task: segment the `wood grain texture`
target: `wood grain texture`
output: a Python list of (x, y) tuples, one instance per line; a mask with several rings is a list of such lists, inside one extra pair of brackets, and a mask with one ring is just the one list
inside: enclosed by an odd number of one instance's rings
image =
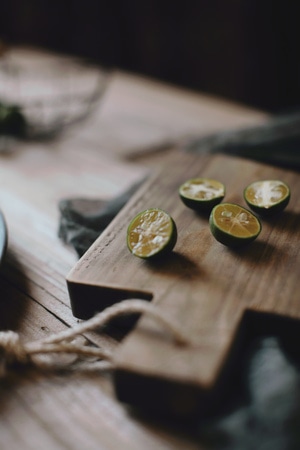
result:
[[(77, 324), (78, 320), (72, 315), (65, 277), (77, 261), (76, 253), (60, 241), (57, 234), (59, 217), (58, 201), (65, 198), (111, 199), (145, 176), (149, 170), (163, 165), (167, 153), (172, 162), (174, 150), (170, 147), (164, 152), (151, 152), (160, 146), (192, 132), (201, 133), (262, 122), (267, 115), (263, 113), (198, 94), (184, 91), (132, 75), (114, 72), (105, 97), (94, 114), (53, 140), (29, 142), (13, 142), (6, 152), (0, 155), (0, 207), (6, 220), (8, 231), (8, 245), (0, 275), (0, 329), (17, 331), (25, 342), (38, 340)], [(169, 423), (133, 414), (118, 401), (115, 394), (112, 373), (105, 371), (90, 373), (38, 373), (34, 370), (17, 370), (0, 381), (0, 448), (13, 450), (42, 448), (46, 450), (72, 449), (193, 450), (207, 447), (199, 442), (197, 431), (185, 430), (177, 423)], [(84, 335), (94, 345), (112, 350), (118, 345), (119, 333), (111, 328)], [(30, 65), (37, 59), (43, 63), (45, 51), (12, 50), (11, 56), (17, 61), (20, 56)], [(140, 164), (123, 160), (134, 153)], [(8, 86), (1, 84), (1, 88), (7, 93)], [(85, 285), (83, 299), (88, 298)], [(57, 55), (51, 53), (51, 58), (56, 59)], [(167, 269), (164, 276), (169, 277)]]
[[(146, 183), (69, 274), (67, 280), (74, 313), (88, 315), (123, 297), (138, 297), (152, 300), (163, 311), (183, 324), (196, 344), (188, 347), (177, 347), (164, 330), (148, 318), (143, 317), (121, 346), (116, 357), (116, 386), (119, 397), (126, 402), (154, 407), (159, 397), (159, 408), (188, 413), (198, 407), (198, 402), (215, 389), (234, 347), (236, 336), (240, 335), (243, 318), (248, 310), (285, 316), (295, 319), (300, 318), (299, 295), (299, 280), (300, 198), (300, 178), (298, 174), (237, 158), (222, 156), (206, 157), (179, 155), (171, 167), (167, 167)], [(248, 247), (238, 250), (231, 250), (214, 240), (208, 226), (208, 217), (199, 215), (182, 204), (177, 193), (178, 186), (186, 179), (197, 175), (219, 179), (226, 187), (226, 201), (244, 204), (243, 191), (247, 184), (257, 179), (276, 178), (284, 180), (291, 186), (292, 197), (287, 209), (279, 216), (262, 222), (263, 229), (258, 239)], [(158, 207), (166, 210), (173, 216), (178, 228), (178, 241), (172, 255), (162, 262), (150, 263), (132, 256), (126, 247), (126, 230), (131, 219), (139, 211), (150, 207)]]

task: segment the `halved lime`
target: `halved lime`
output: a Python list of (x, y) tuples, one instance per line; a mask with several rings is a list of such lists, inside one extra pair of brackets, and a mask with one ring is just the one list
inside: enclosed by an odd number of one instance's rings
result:
[(244, 197), (246, 202), (251, 209), (258, 214), (265, 216), (280, 212), (288, 205), (290, 198), (290, 188), (285, 182), (278, 180), (263, 180), (254, 182), (247, 186), (244, 191)]
[(184, 204), (188, 207), (197, 211), (210, 211), (214, 206), (222, 201), (225, 195), (225, 188), (224, 184), (216, 180), (208, 178), (194, 178), (188, 180), (182, 184), (179, 188), (179, 195)]
[(160, 256), (172, 251), (177, 241), (177, 230), (176, 225), (172, 217), (166, 212), (157, 208), (151, 208), (137, 214), (129, 224), (127, 232), (127, 245), (129, 249), (135, 256), (146, 259), (154, 257), (159, 255)]
[(261, 224), (258, 218), (248, 210), (239, 205), (231, 203), (222, 203), (215, 206), (211, 212), (209, 220), (210, 230), (217, 241), (227, 246), (239, 246), (251, 242), (258, 236), (261, 231)]

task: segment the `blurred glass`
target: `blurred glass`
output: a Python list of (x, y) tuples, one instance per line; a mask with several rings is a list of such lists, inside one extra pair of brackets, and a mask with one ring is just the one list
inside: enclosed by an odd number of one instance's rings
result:
[[(0, 57), (0, 107), (2, 104), (2, 118), (6, 113), (5, 108), (15, 108), (14, 112), (19, 111), (25, 120), (26, 125), (22, 137), (28, 139), (40, 139), (53, 137), (71, 125), (80, 121), (87, 117), (99, 103), (107, 86), (108, 78), (107, 72), (94, 65), (79, 59), (64, 56), (54, 55), (37, 51), (24, 49), (15, 49), (11, 51), (6, 51)], [(1, 132), (0, 127), (0, 134), (5, 135), (5, 130)], [(7, 134), (12, 134), (9, 129)]]

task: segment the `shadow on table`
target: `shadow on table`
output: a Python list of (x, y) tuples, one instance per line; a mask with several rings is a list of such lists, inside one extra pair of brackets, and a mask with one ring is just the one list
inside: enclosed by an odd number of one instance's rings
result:
[(17, 331), (23, 318), (27, 304), (26, 297), (22, 292), (28, 292), (27, 286), (27, 280), (23, 272), (20, 264), (15, 255), (8, 248), (6, 256), (1, 266), (0, 275), (0, 330), (10, 330)]

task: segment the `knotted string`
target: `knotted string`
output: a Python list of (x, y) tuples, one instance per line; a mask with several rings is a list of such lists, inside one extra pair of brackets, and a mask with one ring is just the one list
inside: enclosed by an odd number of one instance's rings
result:
[(127, 315), (139, 313), (140, 314), (146, 313), (166, 328), (178, 345), (186, 345), (192, 342), (180, 325), (160, 310), (158, 306), (139, 299), (129, 299), (113, 305), (100, 312), (88, 320), (68, 329), (39, 341), (27, 343), (23, 343), (18, 333), (11, 331), (4, 331), (0, 332), (0, 377), (5, 375), (8, 369), (15, 365), (31, 365), (41, 368), (55, 368), (55, 363), (46, 363), (41, 359), (34, 358), (35, 355), (43, 355), (51, 353), (56, 354), (58, 353), (71, 354), (81, 357), (94, 357), (109, 362), (113, 368), (114, 362), (114, 354), (107, 349), (79, 344), (71, 340), (89, 331), (93, 331), (103, 326), (115, 318)]

